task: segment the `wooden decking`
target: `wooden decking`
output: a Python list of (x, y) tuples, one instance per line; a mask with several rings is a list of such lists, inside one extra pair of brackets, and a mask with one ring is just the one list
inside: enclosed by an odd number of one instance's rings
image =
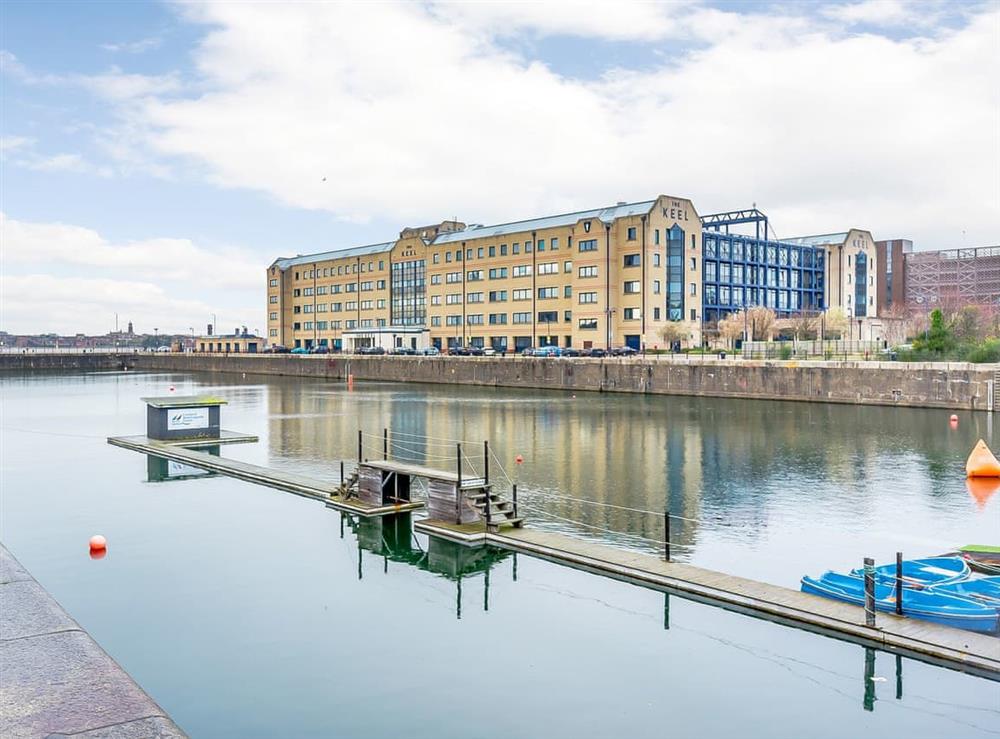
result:
[(323, 502), (331, 508), (363, 516), (385, 515), (422, 508), (424, 503), (418, 502), (396, 505), (374, 506), (356, 499), (344, 500), (338, 493), (340, 486), (334, 483), (235, 460), (214, 456), (187, 448), (191, 443), (187, 441), (183, 444), (157, 441), (144, 436), (108, 437), (108, 444), (169, 459), (246, 481), (271, 487)]
[[(429, 480), (439, 480), (451, 483), (456, 483), (460, 480), (457, 472), (437, 469), (415, 464), (393, 460), (365, 459), (362, 464), (367, 466), (385, 471), (408, 475), (412, 477), (422, 477)], [(462, 489), (482, 488), (487, 483), (483, 477), (472, 477), (462, 476)]]
[(421, 521), (414, 528), (424, 533), (468, 543), (485, 543), (505, 549), (523, 553), (611, 578), (679, 594), (685, 597), (762, 618), (900, 653), (928, 662), (962, 670), (1000, 681), (1000, 638), (952, 628), (925, 621), (878, 613), (875, 628), (866, 627), (864, 608), (783, 587), (680, 563), (668, 563), (656, 556), (622, 549), (553, 532), (525, 528), (504, 530), (498, 533), (487, 532), (484, 526), (460, 526), (438, 521)]

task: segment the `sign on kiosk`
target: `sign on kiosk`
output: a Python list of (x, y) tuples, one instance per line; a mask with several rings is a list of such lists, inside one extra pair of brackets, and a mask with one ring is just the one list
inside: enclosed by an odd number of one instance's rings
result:
[(207, 407), (196, 408), (176, 409), (172, 410), (168, 413), (167, 426), (168, 431), (206, 428), (210, 425), (209, 410)]

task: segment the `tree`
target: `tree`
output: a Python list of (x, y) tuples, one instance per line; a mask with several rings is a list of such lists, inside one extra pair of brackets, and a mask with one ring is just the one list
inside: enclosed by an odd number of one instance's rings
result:
[(930, 326), (924, 335), (918, 336), (914, 341), (914, 349), (941, 354), (954, 350), (956, 343), (955, 338), (950, 328), (946, 323), (942, 311), (934, 308), (930, 316)]
[(817, 322), (817, 315), (805, 312), (801, 312), (789, 319), (789, 327), (797, 340), (806, 340), (815, 338)]
[(667, 348), (672, 348), (675, 342), (681, 342), (687, 338), (687, 331), (682, 323), (678, 321), (668, 321), (657, 330), (657, 334)]
[(738, 311), (730, 314), (719, 321), (718, 326), (719, 335), (728, 341), (732, 347), (734, 341), (742, 337), (744, 330), (744, 315), (742, 311)]
[(824, 339), (833, 338), (843, 338), (844, 333), (848, 327), (848, 319), (841, 308), (835, 307), (827, 311), (823, 319)]
[(776, 314), (772, 309), (762, 306), (754, 306), (746, 309), (746, 324), (753, 340), (758, 341), (767, 341), (771, 339), (777, 318)]
[(904, 343), (908, 336), (910, 317), (909, 312), (901, 303), (895, 302), (882, 314), (883, 336), (888, 345), (895, 346)]
[(986, 328), (985, 312), (979, 306), (970, 304), (964, 306), (956, 312), (951, 321), (951, 329), (956, 339), (961, 342), (977, 342), (985, 338)]

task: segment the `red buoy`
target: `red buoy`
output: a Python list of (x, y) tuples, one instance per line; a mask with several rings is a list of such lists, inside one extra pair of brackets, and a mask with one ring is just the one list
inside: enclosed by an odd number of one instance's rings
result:
[(522, 455), (518, 454), (515, 458), (515, 462), (519, 465), (523, 463), (523, 459)]
[(107, 549), (91, 549), (89, 555), (92, 560), (99, 560), (105, 557), (107, 553)]
[(90, 550), (93, 552), (106, 550), (107, 542), (106, 538), (102, 535), (95, 535), (90, 538), (89, 543)]

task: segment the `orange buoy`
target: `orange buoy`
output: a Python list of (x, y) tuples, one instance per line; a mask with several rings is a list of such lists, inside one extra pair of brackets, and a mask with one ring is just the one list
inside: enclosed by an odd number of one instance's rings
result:
[(107, 545), (107, 539), (102, 535), (93, 535), (89, 541), (89, 546), (92, 551), (96, 551), (105, 550)]
[(523, 463), (523, 459), (522, 455), (518, 454), (515, 458), (515, 462), (519, 465)]
[(982, 439), (980, 439), (970, 454), (967, 460), (966, 467), (967, 477), (984, 477), (995, 478), (1000, 477), (1000, 463)]

